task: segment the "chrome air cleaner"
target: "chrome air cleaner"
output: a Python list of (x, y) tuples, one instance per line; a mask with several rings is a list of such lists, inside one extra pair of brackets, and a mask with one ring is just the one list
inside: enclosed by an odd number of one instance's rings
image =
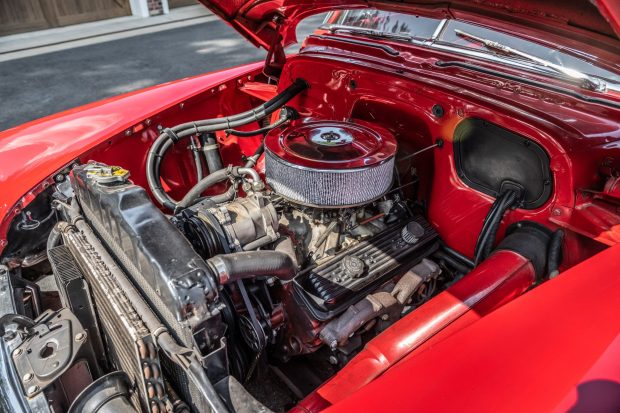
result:
[(293, 121), (287, 128), (277, 128), (269, 132), (265, 139), (265, 172), (268, 183), (275, 192), (291, 201), (305, 205), (327, 208), (335, 208), (365, 204), (381, 196), (391, 187), (397, 143), (392, 134), (385, 129), (363, 122), (350, 123), (346, 122), (314, 120)]

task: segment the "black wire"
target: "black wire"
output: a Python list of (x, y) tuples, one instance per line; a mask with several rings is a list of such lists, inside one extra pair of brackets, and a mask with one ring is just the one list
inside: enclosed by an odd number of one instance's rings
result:
[(239, 137), (251, 137), (268, 132), (282, 125), (291, 119), (288, 115), (266, 126), (265, 127), (250, 131), (243, 131), (232, 129), (227, 129), (224, 131), (227, 135), (231, 135)]
[(485, 218), (476, 243), (474, 255), (474, 264), (477, 264), (478, 259), (476, 258), (479, 256), (486, 238), (489, 229), (493, 221), (497, 219), (497, 215), (500, 210), (501, 203), (502, 203), (505, 196), (502, 194), (494, 201)]
[(474, 263), (477, 265), (490, 254), (494, 242), (502, 219), (506, 211), (516, 203), (517, 199), (517, 192), (513, 190), (507, 190), (497, 198), (491, 207), (486, 217), (477, 241), (474, 256)]
[(516, 199), (516, 192), (512, 191), (507, 195), (505, 203), (502, 204), (502, 209), (501, 213), (498, 218), (499, 219), (494, 220), (488, 231), (487, 242), (483, 245), (482, 254), (482, 259), (483, 259), (489, 256), (492, 250), (494, 241), (495, 241), (500, 224), (503, 217), (505, 213), (509, 208), (513, 206)]
[(507, 210), (513, 205), (516, 199), (516, 192), (510, 190), (505, 192), (503, 197), (497, 208), (494, 212), (494, 214), (489, 221), (485, 233), (485, 237), (481, 245), (479, 261), (485, 258), (490, 254), (494, 242), (502, 219)]

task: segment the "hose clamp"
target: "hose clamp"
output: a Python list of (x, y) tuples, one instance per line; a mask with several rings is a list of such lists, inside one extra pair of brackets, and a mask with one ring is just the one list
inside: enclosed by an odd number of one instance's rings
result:
[(163, 131), (164, 134), (167, 135), (170, 140), (175, 144), (180, 140), (179, 136), (171, 129), (169, 128), (165, 128)]
[(217, 274), (220, 285), (226, 285), (230, 280), (230, 275), (224, 262), (218, 255), (209, 259), (208, 261), (211, 265)]

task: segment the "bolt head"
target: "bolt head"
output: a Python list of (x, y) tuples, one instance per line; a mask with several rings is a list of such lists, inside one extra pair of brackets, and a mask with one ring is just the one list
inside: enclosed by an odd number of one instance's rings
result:
[(85, 332), (81, 332), (77, 334), (76, 335), (74, 339), (76, 340), (74, 341), (80, 342), (85, 340), (87, 335), (86, 334)]
[(27, 382), (33, 379), (34, 378), (34, 374), (30, 373), (26, 373), (22, 378), (23, 383), (24, 382)]
[(30, 386), (27, 390), (27, 395), (30, 396), (34, 395), (35, 393), (39, 391), (39, 388), (40, 387), (32, 385), (34, 386)]

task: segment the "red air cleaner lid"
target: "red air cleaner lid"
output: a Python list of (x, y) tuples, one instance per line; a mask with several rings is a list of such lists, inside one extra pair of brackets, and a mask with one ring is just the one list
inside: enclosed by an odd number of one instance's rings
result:
[(333, 121), (311, 120), (297, 120), (284, 128), (277, 128), (269, 132), (264, 141), (266, 149), (283, 160), (291, 164), (314, 169), (354, 169), (375, 166), (384, 162), (395, 156), (397, 145), (396, 140), (390, 132), (382, 128), (359, 121), (353, 123)]

